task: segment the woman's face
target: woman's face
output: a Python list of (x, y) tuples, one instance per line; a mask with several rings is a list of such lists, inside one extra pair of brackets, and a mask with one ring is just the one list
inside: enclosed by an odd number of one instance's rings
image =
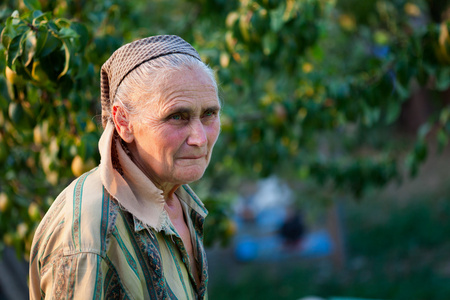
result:
[(134, 133), (135, 158), (137, 164), (157, 183), (161, 185), (168, 184), (185, 184), (200, 179), (209, 163), (213, 147), (218, 137), (220, 129), (220, 122), (219, 117), (220, 105), (215, 88), (209, 77), (203, 70), (197, 68), (173, 72), (160, 84), (160, 94), (150, 108), (143, 117), (147, 120), (145, 124), (133, 127)]

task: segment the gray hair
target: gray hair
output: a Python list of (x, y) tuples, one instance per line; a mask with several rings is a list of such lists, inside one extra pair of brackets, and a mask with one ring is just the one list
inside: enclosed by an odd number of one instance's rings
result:
[(148, 61), (142, 64), (126, 76), (118, 88), (113, 103), (122, 106), (136, 124), (145, 124), (146, 120), (143, 112), (146, 112), (154, 102), (152, 95), (157, 95), (159, 92), (160, 85), (172, 72), (198, 68), (204, 71), (206, 75), (210, 78), (217, 94), (218, 89), (214, 71), (207, 65), (192, 56), (181, 54), (171, 54)]

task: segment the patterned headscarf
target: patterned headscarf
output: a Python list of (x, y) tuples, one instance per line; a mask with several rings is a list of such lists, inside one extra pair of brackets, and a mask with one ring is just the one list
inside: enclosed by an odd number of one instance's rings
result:
[(163, 35), (159, 36), (154, 36), (135, 41), (125, 45), (116, 50), (111, 56), (103, 65), (101, 69), (101, 93), (102, 115), (102, 124), (105, 129), (107, 123), (111, 118), (111, 109), (118, 87), (126, 76), (141, 64), (153, 59), (172, 54), (182, 54), (189, 55), (201, 61), (199, 54), (191, 45), (178, 36), (172, 35)]

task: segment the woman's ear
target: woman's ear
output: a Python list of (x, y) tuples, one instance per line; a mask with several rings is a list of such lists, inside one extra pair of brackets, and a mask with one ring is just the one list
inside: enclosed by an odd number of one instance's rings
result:
[(129, 115), (122, 106), (114, 104), (112, 108), (112, 115), (116, 130), (122, 139), (124, 141), (127, 143), (131, 143), (134, 139), (134, 137)]

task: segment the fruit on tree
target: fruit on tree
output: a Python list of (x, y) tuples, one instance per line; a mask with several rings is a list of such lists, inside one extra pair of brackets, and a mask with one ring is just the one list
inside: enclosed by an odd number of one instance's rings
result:
[(22, 76), (19, 75), (14, 71), (7, 66), (6, 65), (5, 72), (5, 76), (9, 83), (16, 85), (23, 85), (25, 82)]
[(83, 161), (82, 157), (78, 155), (76, 156), (75, 156), (72, 162), (71, 167), (72, 173), (77, 177), (81, 176), (84, 173), (95, 167), (95, 161), (91, 158), (86, 161)]
[(5, 212), (9, 205), (9, 199), (6, 193), (0, 193), (0, 212)]
[(29, 205), (28, 210), (28, 214), (31, 219), (37, 221), (39, 221), (41, 218), (39, 207), (36, 202), (33, 202)]

